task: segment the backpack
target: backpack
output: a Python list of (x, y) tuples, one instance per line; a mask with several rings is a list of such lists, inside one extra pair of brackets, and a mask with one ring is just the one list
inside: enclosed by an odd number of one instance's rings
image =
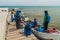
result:
[(50, 16), (46, 16), (46, 21), (49, 22), (50, 22)]

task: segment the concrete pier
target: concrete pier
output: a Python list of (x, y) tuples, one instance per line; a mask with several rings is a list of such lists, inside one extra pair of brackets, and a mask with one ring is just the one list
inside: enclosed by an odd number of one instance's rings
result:
[(7, 25), (6, 21), (8, 13), (8, 8), (0, 8), (0, 40), (5, 40), (5, 37)]

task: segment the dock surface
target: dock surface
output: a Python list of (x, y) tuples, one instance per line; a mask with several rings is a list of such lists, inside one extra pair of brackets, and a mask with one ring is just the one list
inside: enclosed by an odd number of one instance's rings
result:
[(15, 25), (14, 24), (13, 22), (12, 24), (8, 25), (7, 33), (6, 38), (6, 40), (38, 40), (32, 33), (30, 36), (26, 37), (23, 32), (23, 29), (19, 29), (17, 30)]

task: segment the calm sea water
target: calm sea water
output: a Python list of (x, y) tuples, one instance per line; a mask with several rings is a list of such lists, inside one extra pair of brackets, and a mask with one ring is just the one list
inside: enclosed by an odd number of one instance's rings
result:
[(0, 6), (0, 8), (11, 8), (9, 9), (15, 8), (19, 8), (23, 10), (25, 12), (30, 12), (37, 13), (41, 13), (45, 11), (46, 10), (48, 10), (49, 13), (53, 13), (58, 14), (59, 13), (60, 15), (60, 6)]

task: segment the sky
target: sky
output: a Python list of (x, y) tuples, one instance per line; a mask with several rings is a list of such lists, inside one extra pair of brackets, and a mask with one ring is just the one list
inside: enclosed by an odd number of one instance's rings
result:
[(60, 6), (60, 0), (0, 0), (0, 6)]

